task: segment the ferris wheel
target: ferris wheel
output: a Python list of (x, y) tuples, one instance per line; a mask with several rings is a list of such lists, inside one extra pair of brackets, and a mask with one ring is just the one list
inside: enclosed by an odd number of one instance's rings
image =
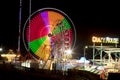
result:
[(75, 45), (76, 37), (76, 33), (74, 25), (70, 18), (63, 12), (60, 10), (53, 8), (44, 8), (40, 9), (31, 14), (28, 19), (27, 19), (23, 29), (23, 39), (24, 45), (27, 51), (29, 48), (30, 52), (30, 55), (31, 53), (33, 57), (37, 59), (40, 59), (45, 61), (49, 59), (50, 58), (56, 58), (60, 59), (65, 51), (69, 49), (72, 49)]

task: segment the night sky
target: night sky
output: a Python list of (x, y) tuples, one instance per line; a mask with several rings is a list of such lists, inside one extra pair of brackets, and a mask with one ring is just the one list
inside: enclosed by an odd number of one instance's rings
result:
[[(76, 42), (75, 51), (77, 54), (78, 56), (83, 50), (83, 46), (92, 44), (92, 40), (91, 39), (93, 35), (100, 36), (119, 37), (120, 37), (120, 28), (119, 30), (120, 24), (120, 19), (119, 15), (120, 15), (118, 2), (108, 1), (104, 2), (106, 1), (83, 1), (75, 0), (75, 2), (70, 0), (32, 0), (31, 13), (32, 13), (37, 10), (43, 8), (50, 7), (59, 9), (66, 13), (71, 19), (73, 22), (75, 26), (77, 35), (76, 36)], [(0, 29), (0, 46), (2, 46), (8, 49), (9, 48), (16, 50), (18, 45), (18, 40), (19, 22), (19, 0), (5, 0), (1, 2), (0, 3), (0, 11), (1, 9), (0, 16), (0, 20), (1, 24)], [(22, 16), (21, 27), (22, 29), (29, 15), (29, 0), (23, 0), (22, 9)], [(22, 42), (22, 38), (21, 40), (21, 49), (25, 47), (23, 45)]]

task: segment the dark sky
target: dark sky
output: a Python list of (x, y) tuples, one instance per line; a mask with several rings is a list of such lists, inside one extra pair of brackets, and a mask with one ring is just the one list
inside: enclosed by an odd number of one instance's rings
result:
[[(91, 38), (93, 35), (100, 36), (106, 36), (119, 37), (120, 35), (120, 28), (119, 30), (120, 24), (120, 19), (119, 15), (120, 15), (118, 2), (108, 1), (104, 2), (106, 1), (84, 1), (74, 0), (76, 1), (70, 0), (32, 0), (31, 13), (39, 9), (47, 7), (50, 7), (59, 9), (66, 13), (71, 19), (73, 22), (75, 26), (77, 35), (76, 49), (78, 53), (83, 49), (81, 48), (85, 45), (88, 45), (92, 43)], [(18, 41), (19, 20), (19, 0), (5, 0), (1, 2), (0, 3), (0, 11), (1, 9), (0, 16), (0, 20), (1, 24), (0, 29), (0, 46), (5, 46), (3, 47), (17, 49)], [(23, 29), (23, 26), (29, 15), (29, 0), (22, 0), (22, 21), (21, 26)], [(22, 44), (22, 39), (21, 41), (21, 46)], [(23, 45), (22, 48), (24, 47)]]

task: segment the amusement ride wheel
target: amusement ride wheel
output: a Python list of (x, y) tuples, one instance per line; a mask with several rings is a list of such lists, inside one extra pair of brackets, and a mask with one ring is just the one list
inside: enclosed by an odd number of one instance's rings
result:
[[(45, 61), (46, 61), (51, 58), (55, 58), (59, 59), (62, 58), (63, 55), (62, 54), (66, 51), (64, 50), (72, 49), (74, 47), (75, 43), (76, 33), (74, 25), (70, 18), (63, 12), (57, 9), (53, 8), (43, 8), (38, 10), (32, 14), (31, 15), (27, 20), (24, 26), (23, 31), (23, 41), (26, 49), (28, 50), (29, 47), (30, 53), (34, 58), (39, 59)], [(30, 17), (30, 21), (29, 19)]]

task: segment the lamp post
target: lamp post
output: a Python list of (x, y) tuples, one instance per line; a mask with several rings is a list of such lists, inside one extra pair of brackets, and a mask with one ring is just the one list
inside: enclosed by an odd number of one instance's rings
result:
[(0, 49), (0, 54), (3, 52), (3, 48), (1, 46)]
[(86, 50), (88, 47), (89, 46), (85, 46), (84, 49), (84, 56), (85, 58)]
[(86, 59), (86, 57), (85, 59), (86, 55), (86, 50), (88, 47), (89, 46), (85, 46), (84, 49), (84, 70), (86, 65), (85, 63)]
[(4, 49), (0, 47), (0, 52), (4, 51), (2, 50)]
[(93, 63), (93, 67), (94, 66), (95, 56), (95, 42), (93, 42), (93, 61), (92, 59)]

